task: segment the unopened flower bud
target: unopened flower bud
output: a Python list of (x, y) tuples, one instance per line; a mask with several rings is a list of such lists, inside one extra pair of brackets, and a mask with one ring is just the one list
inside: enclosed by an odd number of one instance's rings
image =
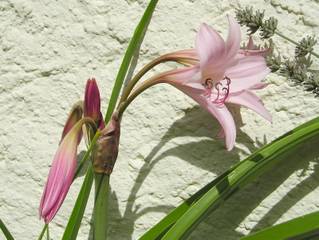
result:
[(84, 116), (92, 118), (100, 129), (104, 128), (104, 124), (102, 115), (100, 109), (100, 95), (98, 87), (95, 79), (93, 77), (92, 79), (88, 79), (86, 86), (85, 92), (84, 103)]

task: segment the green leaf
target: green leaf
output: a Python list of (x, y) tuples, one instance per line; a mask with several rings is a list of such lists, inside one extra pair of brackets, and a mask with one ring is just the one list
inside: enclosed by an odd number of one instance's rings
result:
[[(65, 229), (64, 234), (62, 238), (64, 240), (71, 240), (76, 239), (81, 223), (91, 190), (93, 182), (93, 171), (92, 164), (90, 164), (87, 170), (86, 175), (82, 184), (81, 189), (76, 200), (75, 204), (70, 217), (67, 225)], [(96, 142), (100, 135), (100, 134), (99, 130), (92, 139), (88, 149), (84, 155), (81, 161), (82, 162), (84, 162), (88, 160)]]
[(1, 219), (0, 220), (0, 228), (2, 231), (7, 240), (14, 240), (13, 236), (11, 234)]
[(142, 17), (137, 27), (136, 28), (132, 38), (129, 44), (123, 59), (119, 70), (116, 79), (111, 96), (108, 107), (105, 117), (105, 122), (108, 122), (113, 112), (116, 105), (117, 100), (120, 93), (123, 82), (129, 70), (131, 64), (135, 65), (136, 57), (134, 61), (134, 55), (137, 56), (136, 50), (140, 47), (142, 41), (143, 41), (146, 31), (151, 19), (153, 13), (157, 4), (158, 0), (151, 0)]
[(179, 239), (186, 236), (213, 210), (221, 203), (230, 197), (235, 192), (250, 182), (257, 176), (263, 173), (280, 160), (279, 156), (291, 150), (296, 146), (308, 140), (314, 136), (319, 134), (319, 118), (316, 118), (301, 126), (300, 126), (275, 140), (254, 153), (245, 160), (241, 162), (216, 184), (211, 188), (196, 202), (186, 210), (186, 211), (167, 232), (161, 239)]
[(244, 240), (265, 240), (269, 239), (274, 240), (293, 239), (297, 240), (306, 239), (319, 239), (319, 212), (315, 212), (310, 214), (302, 216), (289, 221), (267, 228), (258, 232), (242, 238), (240, 239)]
[(146, 232), (140, 239), (141, 240), (156, 239), (160, 239), (166, 232), (184, 213), (199, 199), (210, 189), (214, 186), (230, 172), (230, 170), (227, 171), (219, 176), (211, 182), (209, 183), (198, 191), (188, 199), (181, 204), (166, 216), (158, 223), (153, 227)]
[(81, 222), (87, 203), (90, 192), (92, 187), (93, 179), (93, 171), (91, 165), (88, 169), (84, 180), (80, 191), (78, 196), (74, 207), (63, 235), (62, 239), (65, 240), (75, 240), (77, 237), (78, 231), (80, 227)]
[[(136, 48), (139, 48), (144, 37), (147, 27), (149, 23), (158, 0), (152, 0), (145, 11), (143, 16), (134, 33), (124, 57), (118, 73), (116, 79), (112, 92), (107, 112), (105, 118), (106, 124), (110, 119), (115, 107), (124, 79), (130, 66), (132, 62), (132, 58), (136, 55)], [(69, 240), (76, 239), (86, 206), (92, 186), (93, 180), (93, 174), (92, 165), (88, 169), (80, 191), (68, 223), (67, 225), (62, 240)], [(91, 149), (95, 145), (95, 141), (91, 140), (93, 141), (90, 146)], [(94, 138), (95, 140), (99, 136), (95, 135)], [(89, 154), (89, 149), (85, 156)]]
[[(168, 230), (186, 211), (199, 199), (213, 187), (222, 179), (241, 163), (237, 163), (237, 164), (233, 166), (228, 170), (209, 183), (198, 191), (192, 196), (177, 207), (167, 215), (158, 223), (146, 232), (140, 239), (141, 240), (154, 239), (160, 239)], [(294, 131), (296, 131), (312, 124), (313, 123), (317, 121), (317, 119), (313, 119), (302, 125), (295, 128)]]
[[(114, 110), (125, 78), (126, 76), (126, 83), (133, 73), (138, 60), (140, 47), (145, 36), (148, 26), (150, 22), (158, 0), (151, 0), (134, 32), (133, 36), (130, 42), (123, 59), (115, 81), (108, 107), (105, 117), (105, 122), (108, 123)], [(108, 201), (107, 197), (109, 190), (109, 176), (100, 176), (100, 174), (95, 174), (96, 183), (101, 180), (102, 184), (102, 188), (99, 183), (96, 188), (94, 212), (93, 214), (94, 218), (94, 239), (107, 239), (107, 223), (108, 219), (107, 202)]]

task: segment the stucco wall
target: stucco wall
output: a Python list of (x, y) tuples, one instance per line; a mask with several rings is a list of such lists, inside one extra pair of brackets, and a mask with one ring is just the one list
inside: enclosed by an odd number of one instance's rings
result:
[[(42, 227), (42, 223), (38, 218), (38, 204), (51, 162), (68, 112), (74, 102), (83, 97), (83, 91), (87, 77), (95, 76), (100, 87), (105, 110), (117, 70), (132, 32), (148, 1), (100, 0), (62, 0), (52, 1), (0, 0), (0, 114), (1, 118), (0, 133), (0, 216), (17, 239), (36, 239)], [(270, 87), (258, 93), (273, 116), (273, 124), (268, 123), (251, 111), (241, 108), (242, 118), (236, 117), (239, 126), (236, 148), (230, 152), (225, 151), (223, 142), (214, 138), (218, 130), (218, 124), (209, 114), (198, 108), (193, 101), (172, 87), (164, 85), (154, 87), (141, 96), (130, 106), (123, 119), (120, 153), (111, 181), (112, 190), (110, 239), (135, 239), (183, 200), (235, 163), (239, 161), (257, 148), (319, 113), (319, 100), (297, 88), (289, 86), (286, 79), (271, 74), (267, 79)], [(318, 139), (288, 156), (288, 160), (238, 193), (200, 225), (190, 239), (202, 239), (205, 235), (214, 239), (237, 239), (253, 230), (287, 220), (319, 208), (318, 169)], [(195, 35), (200, 23), (204, 21), (213, 26), (225, 35), (227, 31), (226, 14), (233, 14), (234, 1), (224, 1), (160, 0), (142, 48), (140, 66), (156, 56), (173, 50), (193, 47)], [(241, 5), (249, 4), (266, 10), (266, 14), (276, 16), (279, 20), (279, 30), (297, 40), (307, 33), (318, 33), (318, 21), (319, 4), (317, 0), (296, 1), (292, 0), (240, 0)], [(76, 180), (61, 209), (50, 226), (52, 239), (60, 239), (83, 178)], [(88, 239), (92, 202), (91, 198), (77, 239)], [(283, 54), (293, 54), (293, 46), (275, 37)]]

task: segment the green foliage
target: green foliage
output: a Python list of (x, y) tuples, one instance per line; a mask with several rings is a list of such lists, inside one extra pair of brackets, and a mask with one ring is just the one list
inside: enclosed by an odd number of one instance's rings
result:
[(263, 173), (276, 164), (279, 160), (283, 160), (280, 156), (292, 150), (297, 146), (305, 142), (315, 136), (319, 134), (319, 118), (316, 118), (298, 127), (265, 146), (229, 170), (217, 179), (206, 186), (185, 202), (180, 205), (161, 221), (146, 233), (143, 235), (142, 239), (180, 239), (185, 237), (212, 211), (223, 202), (233, 195), (233, 193), (238, 191), (253, 180), (258, 176)]
[(81, 189), (79, 193), (74, 207), (63, 235), (62, 240), (75, 240), (77, 237), (78, 231), (80, 227), (83, 216), (85, 210), (92, 186), (93, 182), (93, 172), (92, 167), (89, 167), (82, 185)]
[(108, 122), (114, 110), (119, 95), (125, 78), (129, 70), (132, 64), (135, 65), (137, 53), (136, 54), (136, 49), (139, 49), (142, 41), (143, 41), (146, 31), (151, 19), (156, 6), (158, 0), (151, 0), (140, 21), (138, 25), (135, 30), (134, 34), (130, 42), (123, 59), (119, 70), (116, 79), (111, 96), (108, 107), (105, 117), (105, 122)]
[[(148, 26), (154, 10), (158, 0), (151, 0), (147, 8), (144, 13), (142, 18), (138, 25), (130, 42), (124, 57), (118, 73), (116, 79), (113, 89), (108, 108), (105, 118), (105, 122), (108, 122), (113, 112), (125, 77), (131, 65), (133, 57), (137, 58), (136, 57), (136, 48), (139, 48), (146, 32)], [(69, 240), (76, 239), (87, 203), (89, 197), (93, 182), (93, 174), (92, 165), (88, 169), (80, 191), (68, 223), (67, 225), (62, 240)], [(93, 139), (90, 148), (95, 145)], [(86, 154), (88, 158), (90, 153), (89, 149)], [(99, 136), (95, 135), (94, 140)]]
[(13, 236), (11, 234), (1, 219), (0, 220), (0, 228), (2, 231), (7, 240), (14, 240)]
[(315, 212), (310, 214), (300, 217), (294, 219), (268, 228), (244, 237), (240, 239), (245, 240), (266, 240), (270, 239), (272, 240), (293, 239), (298, 240), (305, 239), (319, 239), (319, 212)]

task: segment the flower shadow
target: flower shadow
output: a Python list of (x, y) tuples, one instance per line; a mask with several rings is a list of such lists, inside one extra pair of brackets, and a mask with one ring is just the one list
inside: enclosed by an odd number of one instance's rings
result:
[[(145, 158), (142, 166), (132, 188), (128, 198), (126, 208), (123, 214), (120, 213), (118, 207), (118, 199), (113, 191), (110, 203), (111, 209), (110, 236), (120, 239), (130, 239), (134, 230), (134, 226), (137, 219), (144, 214), (150, 212), (162, 212), (167, 213), (175, 207), (173, 206), (157, 206), (149, 208), (139, 209), (134, 208), (134, 204), (137, 194), (146, 178), (157, 163), (161, 160), (168, 156), (175, 156), (180, 159), (182, 159), (199, 168), (212, 172), (217, 176), (224, 172), (231, 166), (240, 160), (239, 153), (243, 150), (236, 148), (230, 152), (226, 152), (223, 140), (214, 140), (212, 137), (217, 135), (219, 124), (207, 113), (198, 107), (194, 107), (185, 110), (185, 115), (181, 118), (174, 122), (158, 143)], [(183, 144), (179, 144), (167, 150), (161, 151), (165, 145), (177, 138), (186, 136), (190, 136), (201, 140)], [(251, 151), (257, 150), (253, 142), (245, 133), (238, 130), (238, 136), (237, 141), (244, 145)], [(232, 112), (235, 116), (236, 122), (241, 122), (238, 112)], [(197, 154), (193, 154), (193, 149), (196, 149)], [(226, 157), (228, 161), (222, 161)]]

